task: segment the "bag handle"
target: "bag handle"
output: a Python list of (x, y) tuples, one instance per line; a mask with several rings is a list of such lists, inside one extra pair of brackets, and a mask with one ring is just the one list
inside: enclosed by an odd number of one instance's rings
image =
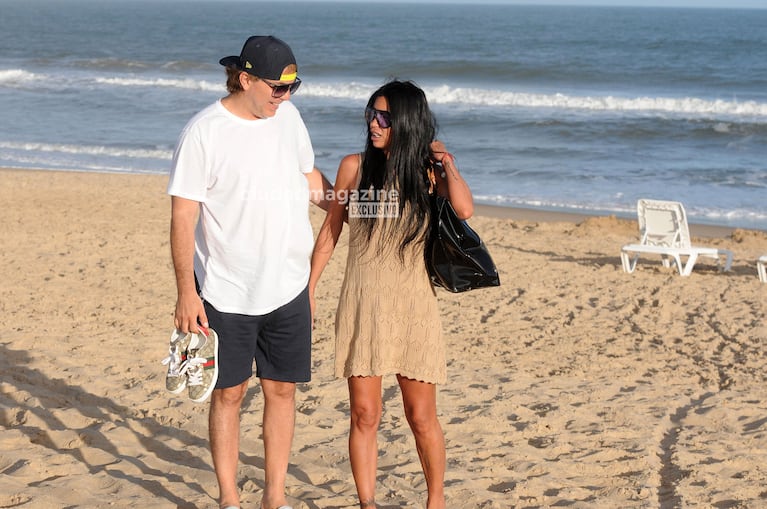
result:
[[(432, 158), (428, 158), (430, 163), (427, 169), (427, 175), (430, 183), (429, 192), (430, 195), (436, 193), (438, 188), (435, 172), (435, 166), (440, 165), (443, 170), (441, 175), (444, 179), (446, 176), (445, 170), (442, 161), (438, 161)], [(445, 157), (450, 158), (454, 163), (455, 157), (452, 153), (448, 152), (436, 152), (445, 154), (443, 155), (443, 162)]]

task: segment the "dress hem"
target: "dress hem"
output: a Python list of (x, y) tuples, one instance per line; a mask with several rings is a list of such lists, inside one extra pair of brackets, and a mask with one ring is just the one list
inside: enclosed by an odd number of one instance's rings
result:
[(382, 369), (384, 370), (357, 372), (352, 372), (347, 375), (334, 375), (339, 379), (347, 379), (353, 377), (367, 377), (393, 375), (399, 375), (405, 378), (429, 384), (440, 385), (445, 384), (446, 378), (417, 375), (406, 370), (390, 369)]

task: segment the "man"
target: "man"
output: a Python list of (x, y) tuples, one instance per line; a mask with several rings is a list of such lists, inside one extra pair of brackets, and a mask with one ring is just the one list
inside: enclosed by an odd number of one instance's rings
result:
[(296, 383), (310, 380), (311, 315), (307, 289), (313, 234), (308, 215), (309, 200), (327, 209), (324, 192), (332, 187), (314, 165), (314, 154), (309, 135), (297, 109), (288, 101), (300, 85), (295, 57), (287, 44), (272, 36), (250, 36), (239, 55), (220, 59), (227, 72), (228, 95), (198, 113), (184, 128), (176, 149), (167, 193), (172, 197), (171, 248), (178, 292), (174, 324), (181, 332), (197, 332), (201, 326), (218, 332), (218, 378), (210, 400), (209, 429), (212, 458), (220, 490), (220, 507), (240, 507), (236, 480), (239, 452), (239, 414), (254, 362), (264, 396), (263, 435), (265, 458), (265, 487), (261, 504), (262, 509), (286, 508), (285, 484), (294, 428)]

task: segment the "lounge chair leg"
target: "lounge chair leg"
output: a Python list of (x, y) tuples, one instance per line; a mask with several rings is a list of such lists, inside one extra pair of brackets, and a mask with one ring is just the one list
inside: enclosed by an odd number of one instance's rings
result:
[(638, 253), (631, 258), (627, 252), (621, 252), (621, 259), (622, 265), (624, 272), (628, 273), (632, 273), (636, 266), (639, 257)]
[(726, 257), (725, 265), (723, 270), (726, 272), (731, 270), (731, 266), (733, 261), (733, 254), (731, 251), (727, 250), (723, 250), (723, 253)]
[(764, 266), (767, 264), (767, 256), (763, 256), (758, 259), (757, 264), (757, 271), (759, 279), (762, 283), (767, 283), (767, 267)]
[[(683, 268), (681, 264), (677, 265), (679, 266), (680, 275), (685, 276), (689, 276), (692, 272), (694, 265), (696, 262), (698, 257), (697, 253), (692, 253), (694, 254), (689, 255), (686, 263)], [(678, 264), (679, 262), (678, 256), (677, 258)]]

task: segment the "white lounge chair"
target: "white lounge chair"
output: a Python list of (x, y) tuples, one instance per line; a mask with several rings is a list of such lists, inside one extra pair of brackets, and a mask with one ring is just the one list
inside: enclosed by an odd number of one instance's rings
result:
[[(624, 245), (621, 249), (621, 258), (624, 271), (631, 274), (634, 270), (640, 254), (654, 254), (661, 255), (664, 267), (669, 267), (672, 260), (675, 264), (681, 276), (689, 276), (699, 256), (717, 259), (717, 266), (722, 270), (721, 257), (726, 257), (723, 270), (728, 271), (731, 267), (733, 256), (730, 250), (708, 247), (692, 246), (691, 244), (687, 219), (683, 205), (679, 202), (643, 199), (637, 201), (637, 212), (641, 239), (639, 244)], [(682, 257), (687, 257), (686, 263), (682, 264)]]
[(767, 264), (767, 255), (762, 255), (757, 261), (757, 270), (759, 278), (761, 282), (767, 283), (767, 271), (765, 267)]

